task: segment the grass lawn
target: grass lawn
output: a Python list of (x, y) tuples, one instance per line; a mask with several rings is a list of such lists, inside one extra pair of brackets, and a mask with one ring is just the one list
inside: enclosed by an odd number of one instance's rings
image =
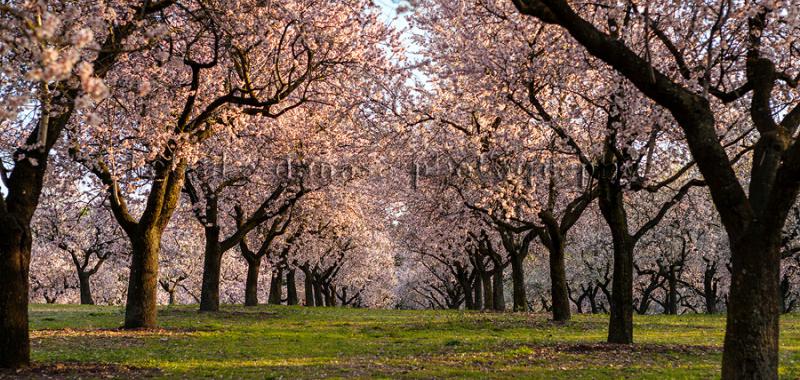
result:
[[(31, 309), (32, 353), (36, 366), (20, 373), (0, 372), (0, 378), (20, 377), (143, 378), (249, 378), (268, 379), (319, 378), (540, 378), (574, 379), (623, 378), (649, 379), (718, 377), (724, 328), (724, 316), (687, 315), (683, 316), (636, 316), (635, 321), (635, 346), (611, 346), (599, 344), (605, 339), (607, 315), (575, 315), (573, 321), (562, 326), (549, 323), (546, 315), (449, 311), (413, 311), (328, 308), (224, 306), (220, 313), (197, 313), (195, 305), (160, 309), (161, 330), (150, 331), (117, 331), (123, 320), (123, 311), (120, 307), (63, 305), (32, 305)], [(800, 378), (800, 315), (782, 317), (780, 377), (789, 379)]]

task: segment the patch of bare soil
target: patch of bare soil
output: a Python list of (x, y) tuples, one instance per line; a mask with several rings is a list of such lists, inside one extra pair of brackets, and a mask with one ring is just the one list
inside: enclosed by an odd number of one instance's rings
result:
[(65, 362), (61, 363), (35, 364), (31, 367), (15, 370), (0, 370), (0, 379), (43, 379), (52, 380), (71, 379), (84, 379), (89, 378), (98, 379), (145, 379), (154, 377), (160, 373), (159, 369), (145, 368), (141, 368), (111, 364), (99, 363)]

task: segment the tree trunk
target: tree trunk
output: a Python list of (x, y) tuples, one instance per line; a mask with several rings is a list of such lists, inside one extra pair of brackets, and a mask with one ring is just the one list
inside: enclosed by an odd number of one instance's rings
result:
[(31, 232), (29, 226), (24, 225), (11, 216), (5, 215), (0, 215), (0, 368), (18, 368), (28, 366), (30, 362), (30, 346), (28, 326), (28, 280), (31, 244)]
[(312, 276), (309, 270), (303, 270), (304, 274), (304, 286), (305, 306), (311, 307), (315, 306), (315, 301), (313, 287)]
[(483, 294), (482, 290), (483, 290), (482, 278), (480, 274), (476, 274), (473, 286), (474, 296), (474, 305), (473, 310), (480, 310), (483, 304)]
[(222, 251), (219, 242), (219, 238), (220, 230), (219, 226), (205, 227), (205, 238), (204, 263), (201, 291), (200, 311), (219, 311), (219, 295), (221, 267)]
[(704, 272), (703, 285), (703, 294), (705, 302), (707, 314), (716, 314), (718, 310), (717, 309), (717, 287), (715, 283), (716, 267), (716, 261), (712, 264), (710, 261), (706, 263), (706, 268)]
[(150, 229), (131, 235), (132, 251), (129, 282), (127, 293), (126, 311), (124, 328), (153, 328), (157, 326), (157, 297), (158, 275), (158, 261), (161, 239), (161, 232), (157, 229)]
[(313, 284), (314, 296), (314, 302), (315, 306), (320, 307), (326, 306), (323, 299), (323, 295), (322, 291), (321, 286), (318, 281), (313, 281), (312, 284)]
[(87, 272), (82, 272), (78, 274), (79, 281), (80, 297), (80, 303), (83, 305), (94, 305), (95, 303), (92, 296), (91, 289), (90, 276)]
[(298, 305), (298, 298), (296, 286), (295, 269), (290, 269), (287, 273), (286, 279), (287, 285), (287, 305)]
[(483, 291), (483, 310), (493, 310), (494, 300), (493, 302), (494, 295), (492, 287), (492, 277), (490, 272), (483, 272), (481, 275), (482, 279)]
[[(610, 307), (610, 319), (607, 343), (629, 344), (633, 343), (633, 250), (635, 242), (629, 231), (628, 221), (624, 201), (622, 185), (614, 177), (617, 169), (614, 164), (614, 157), (610, 147), (606, 145), (604, 155), (603, 164), (600, 168), (600, 175), (598, 179), (599, 196), (598, 202), (601, 213), (611, 232), (613, 248), (613, 265), (611, 297), (609, 301)], [(605, 144), (612, 144), (612, 139)], [(609, 118), (609, 122), (613, 119)]]
[(780, 306), (779, 293), (780, 270), (779, 233), (772, 233), (756, 226), (751, 232), (735, 240), (731, 239), (732, 259), (731, 286), (729, 300), (722, 369), (722, 378), (727, 379), (775, 379), (778, 372), (779, 311)]
[(273, 305), (280, 305), (282, 300), (282, 277), (283, 279), (282, 269), (278, 268), (273, 270), (271, 277), (270, 284), (270, 291), (268, 300), (268, 304)]
[(337, 305), (335, 293), (336, 292), (335, 287), (330, 286), (326, 286), (324, 289), (325, 300), (326, 302), (326, 306), (330, 307), (334, 307)]
[(511, 257), (513, 292), (513, 311), (528, 311), (528, 305), (526, 296), (524, 272), (522, 256), (518, 253), (514, 253)]
[(255, 256), (247, 259), (248, 268), (245, 291), (245, 306), (258, 306), (258, 285), (261, 262), (261, 257)]
[(553, 321), (562, 322), (570, 320), (571, 314), (569, 299), (568, 288), (566, 277), (564, 251), (564, 245), (562, 239), (551, 237), (551, 246), (549, 250), (549, 264), (551, 284), (552, 312)]
[(465, 273), (460, 273), (459, 276), (459, 283), (462, 289), (464, 296), (465, 309), (470, 310), (474, 309), (474, 305), (473, 298), (474, 294), (472, 290), (470, 282)]
[(670, 315), (677, 315), (678, 309), (677, 278), (675, 272), (675, 270), (671, 268), (668, 275), (668, 281), (667, 306), (665, 312)]
[(494, 271), (493, 280), (493, 309), (497, 311), (505, 311), (505, 307), (503, 271), (502, 269)]

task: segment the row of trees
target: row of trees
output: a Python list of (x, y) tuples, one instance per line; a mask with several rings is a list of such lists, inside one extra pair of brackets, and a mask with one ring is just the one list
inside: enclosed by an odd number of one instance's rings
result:
[[(182, 274), (160, 282), (159, 267), (163, 250), (181, 259), (196, 248), (180, 238), (199, 232), (191, 223), (173, 223), (185, 197), (194, 219), (202, 225), (204, 260), (200, 302), (204, 311), (218, 308), (222, 256), (234, 246), (247, 247), (247, 235), (273, 236), (266, 249), (291, 251), (301, 233), (288, 231), (287, 220), (300, 220), (297, 201), (322, 185), (302, 183), (298, 176), (272, 170), (277, 157), (290, 157), (302, 163), (337, 155), (341, 147), (364, 133), (376, 114), (364, 102), (394, 78), (403, 81), (390, 57), (399, 53), (395, 32), (388, 28), (369, 1), (161, 1), (97, 1), (7, 2), (0, 4), (2, 79), (2, 194), (0, 211), (0, 367), (17, 367), (29, 364), (28, 310), (31, 243), (50, 237), (53, 248), (74, 252), (74, 263), (86, 278), (94, 277), (109, 258), (107, 251), (129, 251), (125, 295), (125, 328), (155, 327), (158, 286), (173, 290), (180, 285)], [(50, 225), (32, 222), (45, 190), (52, 199), (56, 219)], [(358, 221), (341, 221), (326, 214), (322, 221), (330, 221), (335, 239), (325, 235), (324, 241), (335, 241)], [(325, 247), (302, 245), (305, 265), (317, 265), (311, 257)], [(86, 229), (74, 237), (69, 225), (82, 226), (90, 217), (101, 231)], [(102, 223), (101, 204), (110, 209), (113, 223)], [(316, 281), (330, 290), (330, 278)], [(170, 235), (174, 244), (165, 239), (167, 229), (178, 230)], [(340, 248), (331, 242), (335, 258)], [(359, 241), (361, 253), (370, 251)], [(72, 185), (77, 192), (64, 191)]]
[[(270, 303), (285, 302), (299, 303), (297, 284), (301, 278), (306, 305), (357, 304), (504, 310), (508, 292), (512, 311), (548, 310), (556, 322), (568, 321), (573, 311), (609, 312), (608, 343), (632, 343), (634, 312), (727, 311), (723, 378), (777, 378), (779, 314), (795, 307), (797, 215), (793, 210), (800, 184), (800, 148), (795, 137), (800, 120), (797, 98), (800, 13), (797, 1), (735, 2), (504, 0), (457, 1), (421, 0), (410, 3), (406, 38), (382, 21), (368, 1), (165, 1), (135, 3), (12, 3), (0, 6), (3, 60), (2, 169), (4, 191), (0, 211), (0, 365), (17, 366), (28, 363), (27, 311), (31, 242), (68, 258), (85, 284), (116, 259), (106, 252), (128, 252), (129, 272), (107, 271), (109, 284), (125, 282), (126, 327), (155, 327), (159, 285), (168, 294), (193, 294), (204, 311), (218, 310), (221, 300), (257, 304), (260, 267), (270, 267)], [(37, 293), (72, 287), (68, 276), (46, 276), (31, 283)], [(76, 233), (65, 226), (86, 224), (96, 225)]]

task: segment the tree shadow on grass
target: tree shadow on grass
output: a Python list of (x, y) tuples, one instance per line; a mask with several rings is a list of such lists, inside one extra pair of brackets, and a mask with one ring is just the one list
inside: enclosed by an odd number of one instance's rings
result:
[(17, 370), (0, 370), (0, 379), (54, 379), (58, 380), (63, 379), (110, 378), (127, 379), (144, 379), (156, 377), (161, 373), (159, 369), (137, 367), (104, 363), (68, 362), (57, 362), (59, 363), (36, 364), (30, 367)]

